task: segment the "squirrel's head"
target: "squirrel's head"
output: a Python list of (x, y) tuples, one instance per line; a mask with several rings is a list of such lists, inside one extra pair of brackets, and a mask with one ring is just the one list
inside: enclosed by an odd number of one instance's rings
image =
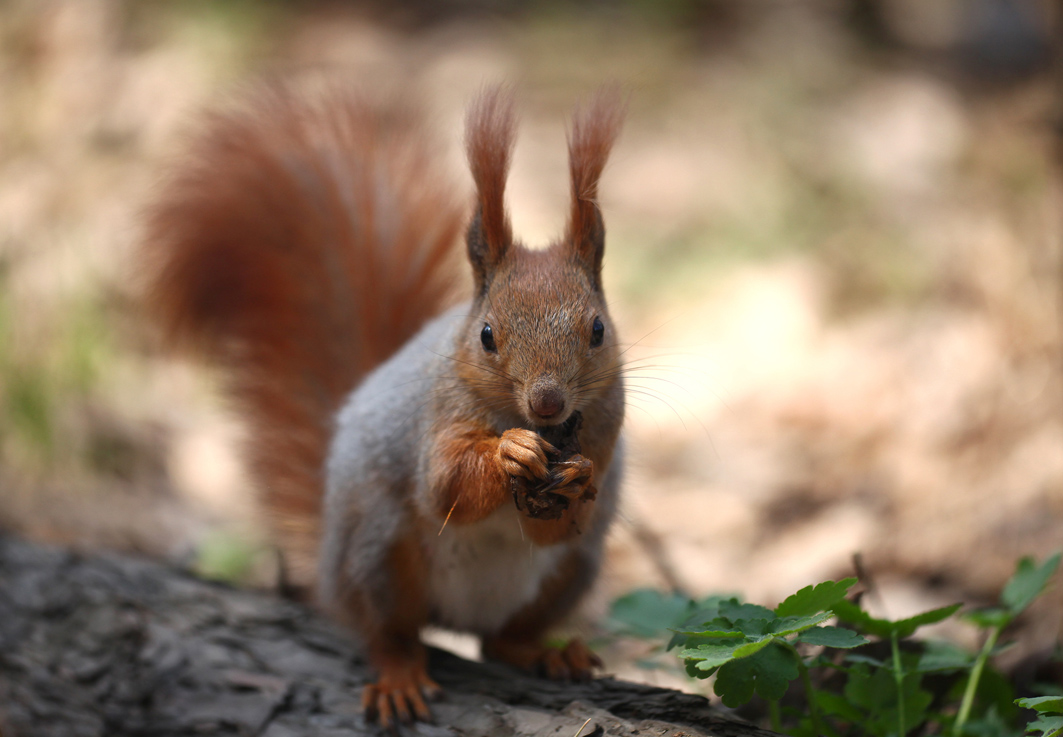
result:
[(459, 352), (463, 377), (494, 411), (510, 409), (531, 425), (557, 425), (619, 384), (617, 340), (600, 283), (605, 231), (597, 199), (597, 184), (621, 124), (622, 108), (615, 90), (601, 91), (575, 115), (568, 139), (572, 198), (566, 234), (547, 248), (530, 250), (514, 240), (503, 197), (514, 139), (514, 120), (511, 99), (497, 87), (482, 94), (467, 114), (466, 147), (477, 190), (477, 206), (467, 233), (467, 248), (475, 279), (473, 310)]

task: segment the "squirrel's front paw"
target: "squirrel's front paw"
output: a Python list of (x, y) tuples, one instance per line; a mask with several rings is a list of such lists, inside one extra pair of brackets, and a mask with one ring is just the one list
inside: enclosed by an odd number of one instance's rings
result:
[(554, 453), (554, 447), (533, 431), (522, 429), (509, 429), (502, 434), (498, 447), (497, 458), (502, 469), (511, 476), (533, 481), (546, 479), (549, 474), (547, 452)]
[(592, 461), (579, 454), (575, 454), (550, 465), (550, 485), (543, 490), (572, 499), (582, 498), (593, 499), (595, 495), (592, 485), (594, 475), (593, 471), (594, 467)]

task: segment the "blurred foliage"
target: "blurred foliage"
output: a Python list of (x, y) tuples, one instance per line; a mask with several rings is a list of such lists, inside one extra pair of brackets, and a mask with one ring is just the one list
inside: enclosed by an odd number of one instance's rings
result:
[(211, 532), (197, 545), (193, 569), (197, 575), (208, 579), (228, 582), (234, 584), (247, 584), (251, 581), (262, 558), (266, 553), (262, 546), (254, 543), (246, 536), (231, 530), (219, 529)]
[(97, 390), (101, 375), (112, 363), (115, 347), (109, 325), (109, 314), (96, 296), (73, 298), (54, 325), (55, 333), (37, 341), (17, 324), (11, 290), (4, 287), (10, 271), (0, 269), (0, 456), (8, 466), (36, 473), (86, 464), (98, 470), (105, 454), (72, 427)]
[(140, 45), (153, 45), (165, 38), (172, 42), (196, 47), (208, 52), (212, 50), (230, 49), (221, 60), (232, 74), (247, 70), (247, 62), (268, 52), (299, 3), (281, 0), (227, 0), (220, 2), (209, 0), (178, 0), (174, 2), (160, 3), (153, 0), (136, 0), (124, 5), (126, 29), (131, 41)]

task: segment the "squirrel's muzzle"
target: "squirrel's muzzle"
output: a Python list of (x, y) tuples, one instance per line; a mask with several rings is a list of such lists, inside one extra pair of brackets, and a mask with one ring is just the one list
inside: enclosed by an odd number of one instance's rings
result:
[(537, 419), (550, 420), (560, 417), (565, 408), (565, 397), (561, 387), (551, 380), (540, 380), (533, 385), (529, 394), (529, 407), (532, 413)]

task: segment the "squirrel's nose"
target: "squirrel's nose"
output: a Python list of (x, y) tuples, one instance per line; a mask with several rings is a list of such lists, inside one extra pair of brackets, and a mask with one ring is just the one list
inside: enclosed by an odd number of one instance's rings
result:
[(565, 405), (564, 397), (560, 389), (553, 387), (549, 387), (534, 392), (529, 400), (529, 406), (534, 414), (543, 419), (551, 419), (561, 413)]

